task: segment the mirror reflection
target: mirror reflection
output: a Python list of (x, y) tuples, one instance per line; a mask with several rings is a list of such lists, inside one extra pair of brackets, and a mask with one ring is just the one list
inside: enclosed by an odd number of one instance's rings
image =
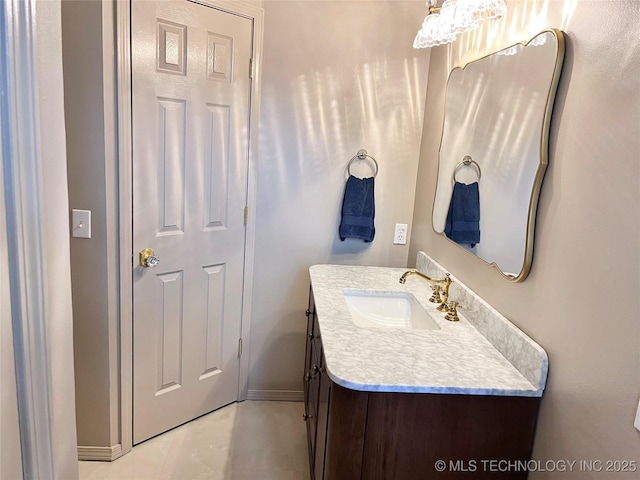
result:
[(526, 43), (512, 46), (453, 70), (450, 74), (446, 91), (444, 126), (440, 149), (437, 186), (432, 219), (434, 229), (489, 264), (495, 264), (508, 279), (519, 281), (525, 278), (530, 269), (533, 250), (533, 233), (538, 197), (547, 162), (549, 124), (564, 51), (562, 32), (548, 29)]

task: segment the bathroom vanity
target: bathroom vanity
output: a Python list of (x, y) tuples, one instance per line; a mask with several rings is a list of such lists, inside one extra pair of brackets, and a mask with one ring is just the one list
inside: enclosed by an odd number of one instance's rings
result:
[[(325, 265), (317, 265), (310, 268), (311, 279), (304, 378), (305, 407), (311, 476), (312, 480), (471, 478), (527, 478), (526, 470), (500, 461), (525, 462), (530, 458), (538, 409), (546, 380), (547, 356), (543, 349), (454, 278), (450, 293), (453, 300), (459, 300), (462, 306), (459, 322), (448, 322), (429, 300), (431, 292), (428, 284), (419, 278), (409, 278), (404, 286), (398, 281), (405, 269)], [(433, 325), (394, 325), (385, 320), (386, 324), (359, 326), (354, 321), (356, 313), (345, 299), (351, 295), (406, 298), (416, 302), (432, 319)], [(418, 261), (418, 270), (431, 276), (443, 276), (442, 268), (421, 252)]]

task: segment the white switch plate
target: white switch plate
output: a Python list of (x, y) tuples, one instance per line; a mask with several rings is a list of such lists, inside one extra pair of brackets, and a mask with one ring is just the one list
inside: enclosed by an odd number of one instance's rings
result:
[(71, 227), (72, 231), (72, 237), (79, 238), (91, 238), (91, 211), (86, 210), (72, 209), (72, 223)]
[(394, 242), (393, 243), (397, 245), (405, 245), (407, 242), (407, 238), (408, 224), (395, 224)]
[(640, 430), (640, 402), (639, 400), (638, 408), (636, 414), (634, 425), (636, 429)]

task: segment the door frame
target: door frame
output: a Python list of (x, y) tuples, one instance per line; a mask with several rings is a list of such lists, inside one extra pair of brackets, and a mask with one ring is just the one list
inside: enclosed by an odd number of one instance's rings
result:
[[(120, 332), (120, 438), (122, 454), (129, 452), (133, 445), (133, 295), (132, 267), (135, 256), (133, 251), (132, 170), (132, 102), (131, 35), (131, 0), (115, 2), (115, 34), (116, 38), (115, 61), (117, 141), (117, 152), (118, 176), (117, 181), (118, 215), (118, 240)], [(251, 308), (255, 238), (257, 185), (258, 137), (261, 90), (261, 77), (264, 13), (263, 9), (249, 4), (231, 0), (188, 0), (225, 12), (243, 17), (252, 21), (253, 78), (251, 84), (246, 206), (249, 212), (245, 233), (244, 277), (241, 325), (242, 351), (240, 359), (238, 401), (247, 399), (249, 365)]]
[[(6, 381), (10, 395), (15, 395), (14, 405), (9, 402), (9, 411), (17, 416), (11, 423), (10, 432), (19, 436), (7, 439), (11, 449), (21, 457), (9, 459), (10, 470), (27, 478), (54, 478), (56, 474), (54, 444), (52, 368), (50, 355), (51, 341), (48, 313), (45, 235), (46, 212), (43, 185), (43, 159), (40, 130), (42, 123), (40, 111), (43, 107), (38, 86), (43, 80), (37, 76), (39, 45), (39, 22), (35, 0), (4, 2), (0, 7), (0, 36), (3, 46), (0, 56), (0, 63), (5, 70), (0, 76), (0, 131), (0, 179), (3, 187), (0, 218), (0, 234), (3, 238), (0, 259), (6, 263), (2, 268), (2, 301), (7, 301), (10, 319), (2, 318), (3, 330), (11, 336), (2, 338), (3, 347), (9, 345), (13, 364), (14, 376)], [(59, 43), (59, 29), (53, 36)]]

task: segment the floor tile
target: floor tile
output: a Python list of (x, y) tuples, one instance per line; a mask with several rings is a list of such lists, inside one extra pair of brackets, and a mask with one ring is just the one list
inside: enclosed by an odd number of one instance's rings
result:
[(305, 425), (302, 420), (303, 404), (298, 402), (246, 401), (232, 404), (135, 446), (130, 453), (113, 462), (79, 462), (80, 480), (199, 480), (309, 480)]

